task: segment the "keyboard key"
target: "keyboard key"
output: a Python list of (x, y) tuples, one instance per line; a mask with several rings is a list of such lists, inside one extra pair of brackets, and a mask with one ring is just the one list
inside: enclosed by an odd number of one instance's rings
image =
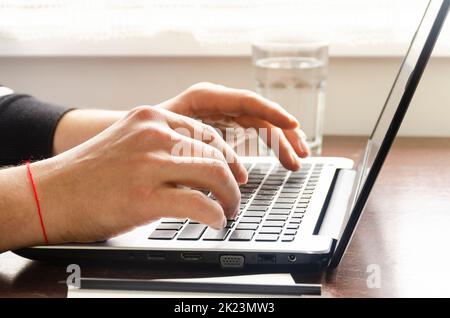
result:
[(149, 239), (156, 239), (165, 240), (169, 240), (173, 239), (177, 232), (176, 230), (156, 230), (150, 235)]
[(249, 211), (265, 211), (269, 208), (266, 206), (254, 206), (253, 204), (251, 205), (246, 209)]
[(283, 182), (284, 181), (278, 180), (266, 180), (263, 185), (276, 185), (280, 186)]
[(305, 213), (293, 213), (292, 216), (294, 218), (301, 218), (299, 219), (303, 218), (304, 214)]
[(293, 208), (293, 204), (277, 203), (275, 203), (273, 207), (275, 209), (291, 209)]
[(241, 230), (235, 229), (237, 230), (234, 230), (229, 239), (231, 241), (249, 241), (253, 238), (254, 232), (253, 230)]
[(182, 224), (186, 223), (187, 219), (168, 218), (164, 218), (161, 223), (165, 224), (168, 223), (175, 223)]
[(281, 192), (279, 196), (279, 198), (297, 198), (298, 196), (298, 194), (296, 193), (287, 193)]
[(207, 227), (206, 225), (200, 224), (187, 224), (178, 236), (177, 239), (180, 240), (196, 240), (200, 239), (201, 236)]
[(292, 218), (289, 220), (289, 224), (300, 224), (302, 220), (303, 219), (297, 218)]
[(255, 196), (255, 200), (273, 200), (274, 195), (259, 195), (259, 194)]
[(284, 242), (290, 242), (294, 240), (295, 236), (293, 235), (283, 235), (281, 239)]
[(301, 203), (297, 204), (297, 210), (299, 208), (306, 209), (308, 206), (309, 205), (304, 203)]
[(306, 212), (306, 208), (302, 208), (298, 207), (293, 211), (296, 213), (305, 213)]
[(301, 199), (299, 200), (299, 204), (305, 203), (303, 204), (307, 204), (311, 201), (308, 199)]
[[(291, 182), (287, 182), (284, 186), (284, 188), (302, 188), (303, 186), (304, 181), (302, 179), (300, 183), (299, 185), (298, 182), (293, 183), (292, 181), (293, 181), (292, 179)], [(301, 180), (294, 180), (296, 181), (300, 181)]]
[(271, 214), (284, 215), (289, 215), (291, 210), (289, 209), (278, 209), (274, 208), (272, 209), (271, 209), (269, 213)]
[(291, 223), (287, 225), (286, 229), (292, 229), (297, 230), (299, 228), (299, 224), (291, 224)]
[(286, 235), (295, 235), (297, 232), (297, 230), (295, 229), (286, 229), (284, 233)]
[(265, 221), (263, 224), (264, 227), (283, 227), (285, 223), (286, 222), (280, 221)]
[(280, 234), (282, 230), (282, 228), (276, 227), (265, 227), (263, 226), (259, 231), (259, 233), (270, 234)]
[(263, 185), (260, 190), (276, 191), (279, 189), (279, 186), (269, 185)]
[(244, 216), (238, 221), (241, 223), (255, 223), (259, 224), (260, 223), (262, 218), (260, 217), (250, 217)]
[(272, 195), (276, 194), (277, 190), (260, 190), (259, 192), (258, 190), (258, 195)]
[(295, 202), (296, 198), (278, 198), (276, 201), (276, 203), (286, 203), (293, 204)]
[(262, 218), (266, 213), (267, 212), (261, 211), (247, 211), (243, 214), (246, 216), (251, 217), (258, 217)]
[(236, 229), (243, 230), (253, 230), (253, 231), (257, 229), (259, 225), (254, 223), (238, 223), (236, 227)]
[(299, 193), (301, 191), (301, 187), (297, 187), (293, 188), (284, 187), (282, 191), (282, 193)]
[(271, 202), (270, 200), (256, 200), (256, 199), (252, 201), (252, 206), (268, 206), (272, 203)]
[(227, 235), (231, 230), (229, 228), (225, 228), (220, 230), (216, 230), (212, 228), (208, 228), (205, 232), (203, 236), (203, 240), (220, 241), (226, 240), (225, 239)]
[(283, 215), (273, 215), (269, 214), (266, 219), (268, 221), (286, 221), (288, 217), (289, 216)]
[(306, 177), (305, 179), (301, 178), (291, 178), (293, 179), (288, 179), (286, 183), (286, 186), (294, 186), (301, 187), (304, 183), (306, 181)]
[(178, 223), (168, 223), (166, 224), (162, 224), (158, 225), (157, 230), (175, 230), (177, 231), (181, 229), (183, 225)]
[(255, 239), (257, 241), (277, 241), (279, 237), (279, 235), (275, 234), (258, 234)]

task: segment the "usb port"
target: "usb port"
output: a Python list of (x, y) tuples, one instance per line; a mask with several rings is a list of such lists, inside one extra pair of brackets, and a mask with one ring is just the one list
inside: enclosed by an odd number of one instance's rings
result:
[(151, 252), (147, 253), (147, 259), (151, 261), (162, 261), (166, 260), (166, 253), (160, 252)]
[(189, 253), (181, 253), (181, 259), (185, 261), (198, 261), (202, 259), (202, 254), (198, 253), (193, 253), (187, 252)]
[(257, 260), (258, 264), (276, 264), (276, 255), (274, 254), (258, 254)]

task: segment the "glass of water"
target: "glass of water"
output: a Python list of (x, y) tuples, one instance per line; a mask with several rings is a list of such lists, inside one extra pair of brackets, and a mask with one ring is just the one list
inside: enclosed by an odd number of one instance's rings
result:
[(292, 40), (284, 41), (271, 40), (269, 41), (260, 41), (252, 43), (252, 58), (256, 82), (256, 89), (259, 94), (278, 103), (291, 113), (299, 120), (301, 128), (307, 136), (307, 142), (310, 147), (312, 155), (321, 155), (322, 143), (326, 82), (328, 66), (328, 44), (324, 42), (312, 41), (305, 42)]

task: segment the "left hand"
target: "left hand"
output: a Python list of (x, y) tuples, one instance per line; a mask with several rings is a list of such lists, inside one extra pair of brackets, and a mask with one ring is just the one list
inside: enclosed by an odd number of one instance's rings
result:
[[(214, 122), (232, 121), (245, 128), (264, 128), (268, 129), (266, 142), (268, 146), (277, 149), (273, 149), (283, 166), (292, 170), (297, 170), (300, 166), (299, 157), (303, 158), (309, 155), (309, 150), (305, 140), (305, 134), (298, 128), (299, 124), (296, 119), (275, 102), (268, 100), (253, 92), (248, 90), (228, 88), (224, 86), (208, 83), (197, 83), (175, 97), (163, 102), (155, 107), (160, 107), (185, 116), (197, 118), (216, 126)], [(78, 109), (69, 112), (61, 119), (56, 130), (53, 143), (53, 154), (56, 155), (84, 142), (93, 137), (126, 115), (127, 111), (114, 111), (82, 109)], [(271, 139), (276, 138), (278, 143)]]
[[(199, 83), (192, 86), (179, 95), (160, 104), (158, 106), (179, 114), (204, 120), (215, 121), (232, 120), (244, 128), (252, 127), (257, 129), (264, 128), (268, 130), (266, 142), (269, 147), (279, 145), (279, 150), (274, 149), (275, 154), (279, 157), (280, 162), (287, 168), (293, 170), (298, 170), (300, 166), (299, 157), (303, 158), (309, 155), (309, 150), (305, 140), (305, 134), (298, 128), (299, 124), (296, 119), (278, 104), (262, 97), (251, 91), (240, 89), (235, 89), (210, 83)], [(271, 138), (277, 138), (279, 142), (275, 144)]]

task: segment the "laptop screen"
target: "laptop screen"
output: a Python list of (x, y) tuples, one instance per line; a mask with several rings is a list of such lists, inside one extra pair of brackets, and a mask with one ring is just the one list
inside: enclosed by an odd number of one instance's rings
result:
[(358, 167), (357, 180), (345, 227), (341, 233), (335, 252), (331, 260), (330, 267), (337, 266), (344, 253), (356, 227), (370, 192), (373, 186), (406, 112), (432, 51), (448, 12), (450, 0), (430, 0), (424, 15), (415, 34), (390, 91), (381, 113), (369, 139), (365, 154)]
[(376, 124), (369, 139), (364, 160), (362, 160), (360, 167), (360, 185), (358, 188), (358, 195), (373, 165), (374, 161), (387, 134), (395, 113), (399, 106), (413, 72), (418, 62), (418, 60), (441, 5), (443, 1), (431, 1), (428, 6), (427, 11), (422, 20), (421, 24), (416, 32), (408, 51), (389, 94)]

